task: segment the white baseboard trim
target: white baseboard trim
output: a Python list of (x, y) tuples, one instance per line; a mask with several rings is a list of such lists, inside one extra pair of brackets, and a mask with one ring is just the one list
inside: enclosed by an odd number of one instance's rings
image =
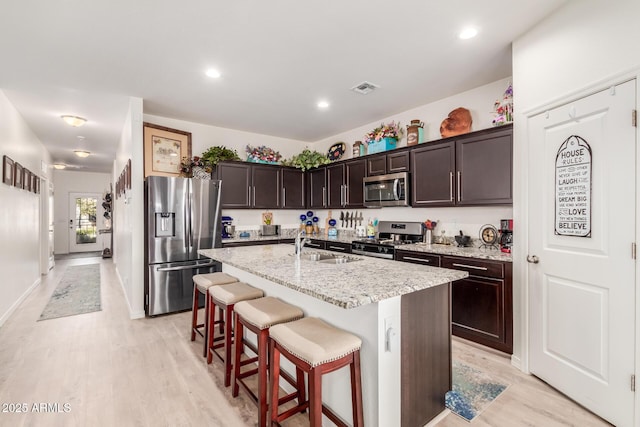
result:
[(17, 309), (20, 305), (30, 294), (33, 290), (41, 284), (41, 278), (39, 277), (14, 303), (7, 311), (7, 312), (0, 317), (0, 328), (4, 324)]
[(133, 311), (124, 286), (124, 283), (121, 277), (118, 269), (116, 264), (115, 270), (117, 277), (121, 287), (129, 313), (130, 319), (137, 319), (144, 318), (146, 315), (144, 311)]
[(511, 358), (511, 365), (523, 372), (525, 371), (522, 368), (522, 363), (520, 358), (512, 355)]

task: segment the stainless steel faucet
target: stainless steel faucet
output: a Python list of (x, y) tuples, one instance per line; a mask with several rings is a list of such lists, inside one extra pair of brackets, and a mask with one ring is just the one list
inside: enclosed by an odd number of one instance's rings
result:
[(294, 254), (298, 257), (300, 257), (303, 248), (306, 243), (310, 243), (309, 239), (305, 237), (304, 240), (302, 237), (305, 232), (304, 231), (300, 231), (297, 235), (295, 239), (294, 250)]

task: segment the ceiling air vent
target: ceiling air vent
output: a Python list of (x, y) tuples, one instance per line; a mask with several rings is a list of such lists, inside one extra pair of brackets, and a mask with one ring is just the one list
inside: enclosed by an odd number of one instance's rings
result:
[(351, 88), (351, 90), (364, 95), (369, 93), (378, 88), (380, 87), (372, 83), (365, 81)]

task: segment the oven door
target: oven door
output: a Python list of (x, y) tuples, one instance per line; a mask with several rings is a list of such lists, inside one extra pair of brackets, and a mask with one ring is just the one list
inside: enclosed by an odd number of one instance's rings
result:
[(408, 172), (369, 177), (365, 177), (363, 181), (364, 199), (364, 206), (369, 207), (394, 206), (408, 206)]

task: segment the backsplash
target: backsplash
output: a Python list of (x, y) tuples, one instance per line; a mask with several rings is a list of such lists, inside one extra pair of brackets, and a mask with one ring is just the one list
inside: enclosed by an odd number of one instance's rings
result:
[[(474, 240), (479, 238), (479, 229), (486, 224), (491, 224), (499, 228), (501, 219), (513, 218), (513, 210), (511, 206), (490, 206), (486, 207), (417, 208), (405, 207), (396, 207), (373, 209), (332, 209), (332, 218), (336, 219), (339, 233), (347, 230), (354, 232), (353, 228), (343, 227), (340, 220), (340, 212), (358, 213), (362, 212), (364, 226), (371, 219), (390, 221), (408, 221), (423, 222), (428, 219), (438, 222), (433, 234), (440, 235), (445, 231), (445, 236), (451, 239), (462, 230), (463, 234), (468, 235)], [(224, 209), (221, 214), (233, 217), (237, 235), (240, 231), (258, 232), (261, 220), (262, 210), (238, 210)], [(308, 212), (304, 210), (270, 210), (273, 214), (273, 224), (280, 225), (282, 230), (290, 230), (292, 234), (300, 227), (299, 215)], [(313, 210), (315, 215), (319, 218), (319, 226), (323, 229), (329, 210)]]

